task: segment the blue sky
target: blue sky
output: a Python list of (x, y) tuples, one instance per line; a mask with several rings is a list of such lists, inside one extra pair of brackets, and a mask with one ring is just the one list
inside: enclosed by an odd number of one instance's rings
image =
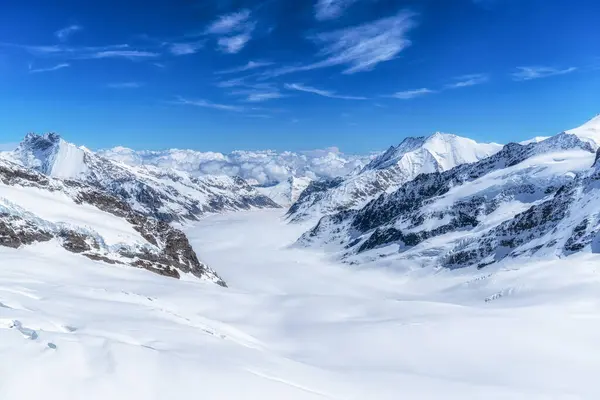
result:
[(336, 146), (346, 152), (361, 153), (388, 147), (407, 136), (426, 135), (440, 130), (484, 141), (507, 142), (556, 133), (579, 125), (600, 112), (600, 23), (600, 4), (593, 0), (284, 0), (164, 0), (137, 1), (23, 0), (2, 5), (0, 16), (0, 143), (18, 142), (27, 132), (57, 131), (71, 141), (96, 149), (121, 145), (138, 149), (189, 148), (226, 152), (235, 149), (303, 150)]

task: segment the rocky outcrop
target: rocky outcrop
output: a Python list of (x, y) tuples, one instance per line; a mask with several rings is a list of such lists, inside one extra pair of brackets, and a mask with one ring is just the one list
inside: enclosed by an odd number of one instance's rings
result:
[(103, 211), (125, 220), (145, 239), (146, 243), (123, 243), (116, 245), (107, 245), (101, 236), (91, 228), (47, 221), (10, 202), (0, 203), (0, 245), (16, 248), (38, 242), (48, 241), (54, 239), (66, 250), (98, 261), (142, 268), (166, 276), (178, 278), (183, 274), (190, 274), (204, 280), (208, 280), (226, 287), (225, 282), (211, 269), (199, 261), (185, 234), (164, 221), (154, 219), (134, 210), (128, 203), (106, 192), (82, 182), (47, 177), (37, 172), (29, 170), (8, 161), (0, 159), (0, 181), (6, 186), (34, 187), (44, 191), (63, 193), (72, 199), (74, 205), (79, 204), (91, 205)]

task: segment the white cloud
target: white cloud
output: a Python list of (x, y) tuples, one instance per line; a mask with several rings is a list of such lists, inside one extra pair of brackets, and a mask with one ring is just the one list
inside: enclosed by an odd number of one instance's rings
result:
[(206, 33), (220, 36), (217, 42), (220, 49), (223, 53), (234, 54), (242, 50), (247, 43), (251, 40), (251, 34), (256, 26), (255, 22), (251, 20), (251, 12), (246, 9), (241, 10), (241, 11), (221, 16), (206, 29)]
[(191, 100), (183, 98), (184, 97), (179, 97), (175, 104), (179, 104), (195, 106), (199, 107), (216, 109), (220, 110), (229, 111), (241, 112), (245, 110), (245, 108), (240, 106), (230, 105), (215, 103), (202, 99)]
[(514, 80), (519, 81), (531, 80), (535, 79), (544, 78), (557, 75), (561, 75), (570, 73), (575, 71), (578, 69), (575, 67), (571, 67), (563, 69), (558, 69), (553, 67), (541, 66), (531, 66), (527, 67), (517, 67), (518, 71), (511, 74)]
[(244, 116), (251, 118), (269, 119), (272, 119), (273, 117), (272, 115), (264, 114), (247, 114)]
[(315, 6), (315, 18), (322, 21), (327, 20), (335, 19), (341, 16), (347, 8), (348, 8), (358, 0), (318, 0)]
[(448, 89), (453, 89), (465, 87), (473, 86), (485, 83), (489, 81), (489, 74), (468, 74), (470, 75), (465, 75), (454, 78), (454, 83), (449, 84), (444, 87)]
[(204, 39), (199, 41), (190, 42), (184, 43), (173, 43), (169, 45), (169, 51), (173, 54), (178, 56), (183, 55), (195, 54), (197, 52), (204, 46)]
[(111, 58), (124, 58), (132, 60), (139, 59), (152, 58), (160, 56), (160, 54), (155, 52), (134, 50), (107, 50), (88, 54), (89, 55), (82, 55), (81, 59), (82, 58), (100, 59)]
[(314, 42), (322, 46), (318, 54), (324, 58), (320, 61), (304, 65), (287, 67), (265, 72), (265, 77), (273, 77), (301, 71), (306, 71), (335, 66), (345, 65), (346, 69), (342, 73), (349, 74), (372, 70), (380, 63), (392, 60), (412, 43), (406, 38), (407, 33), (417, 25), (414, 19), (416, 14), (406, 11), (402, 11), (395, 15), (357, 26), (320, 34), (310, 37)]
[(66, 63), (62, 63), (51, 67), (43, 68), (38, 68), (36, 69), (32, 67), (32, 65), (29, 66), (29, 72), (32, 73), (38, 73), (55, 71), (66, 68), (70, 67), (70, 64)]
[(233, 54), (237, 53), (243, 49), (243, 48), (251, 38), (250, 33), (243, 33), (238, 35), (229, 37), (222, 37), (218, 39), (218, 44), (222, 52), (229, 54)]
[(411, 99), (417, 97), (423, 96), (429, 94), (434, 93), (436, 92), (427, 88), (421, 88), (419, 89), (397, 92), (390, 97), (393, 97), (399, 99)]
[(334, 92), (325, 90), (318, 89), (313, 87), (307, 86), (300, 84), (294, 83), (292, 84), (286, 84), (284, 85), (286, 89), (299, 91), (303, 92), (310, 93), (325, 97), (332, 98), (350, 100), (365, 100), (368, 98), (356, 96), (349, 96), (339, 95)]
[(67, 41), (70, 36), (75, 33), (83, 29), (82, 28), (82, 27), (78, 25), (70, 25), (55, 32), (55, 36), (62, 42)]
[(241, 96), (245, 97), (244, 101), (249, 102), (261, 102), (269, 100), (281, 98), (285, 97), (279, 90), (272, 85), (267, 84), (248, 85), (245, 84), (241, 85), (236, 85), (238, 86), (245, 87), (245, 89), (240, 89), (232, 91), (227, 94), (235, 96)]
[(117, 83), (111, 83), (107, 85), (109, 88), (118, 89), (130, 89), (139, 88), (143, 86), (144, 86), (144, 84), (140, 82), (119, 82)]
[(234, 79), (230, 79), (218, 82), (214, 85), (221, 88), (228, 88), (242, 86), (246, 86), (246, 84), (244, 78), (236, 78)]
[(251, 102), (261, 102), (269, 100), (276, 99), (284, 97), (281, 93), (277, 91), (272, 91), (274, 92), (260, 92), (250, 93), (247, 98), (246, 101)]
[(236, 73), (243, 72), (256, 69), (261, 68), (272, 65), (274, 64), (272, 62), (258, 61), (257, 62), (253, 61), (249, 61), (248, 63), (242, 66), (224, 70), (220, 71), (217, 71), (217, 74), (231, 74)]
[(51, 57), (67, 59), (92, 59), (115, 58), (124, 58), (132, 60), (159, 57), (161, 53), (145, 50), (137, 50), (132, 48), (127, 44), (122, 44), (102, 46), (87, 46), (73, 47), (61, 45), (43, 46), (27, 46), (3, 43), (2, 46), (8, 46), (22, 49), (32, 54), (39, 56)]
[(249, 10), (245, 9), (238, 12), (224, 15), (221, 16), (208, 27), (206, 31), (211, 34), (229, 34), (235, 32), (245, 31), (254, 23), (250, 21), (251, 14)]

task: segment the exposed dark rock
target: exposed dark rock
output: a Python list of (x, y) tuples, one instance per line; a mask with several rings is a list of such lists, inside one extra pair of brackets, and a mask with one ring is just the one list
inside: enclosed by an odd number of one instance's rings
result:
[(52, 234), (30, 222), (16, 216), (0, 213), (0, 246), (15, 248), (19, 248), (23, 245), (29, 245), (36, 242), (45, 242), (52, 239)]
[[(67, 230), (63, 230), (59, 232), (58, 236), (61, 240), (63, 248), (71, 252), (76, 253), (81, 253), (89, 251), (93, 248), (97, 250), (100, 246), (91, 237), (72, 231)], [(88, 241), (93, 242), (92, 246)]]
[(5, 160), (0, 160), (0, 178), (6, 184), (31, 186), (50, 191), (61, 191), (73, 199), (75, 203), (92, 205), (103, 211), (127, 220), (151, 246), (132, 245), (118, 249), (110, 249), (100, 244), (93, 234), (83, 231), (76, 231), (64, 226), (53, 226), (49, 222), (46, 228), (41, 228), (33, 215), (20, 216), (9, 214), (0, 214), (0, 245), (16, 248), (33, 243), (57, 239), (61, 246), (70, 252), (77, 253), (94, 260), (114, 264), (123, 264), (145, 269), (166, 276), (180, 278), (180, 273), (188, 273), (202, 279), (209, 279), (222, 286), (226, 286), (225, 282), (211, 269), (199, 261), (187, 238), (183, 232), (174, 228), (165, 221), (160, 221), (134, 211), (128, 203), (99, 189), (78, 181), (48, 178), (37, 172), (28, 170)]

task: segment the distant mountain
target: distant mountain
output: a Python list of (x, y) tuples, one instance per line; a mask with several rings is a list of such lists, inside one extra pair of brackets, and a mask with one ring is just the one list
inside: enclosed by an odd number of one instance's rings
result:
[(287, 215), (291, 221), (296, 221), (319, 218), (325, 215), (348, 209), (357, 209), (365, 205), (368, 201), (385, 192), (393, 190), (423, 173), (446, 171), (458, 165), (479, 161), (499, 151), (503, 146), (494, 143), (488, 144), (478, 143), (470, 139), (450, 134), (436, 133), (428, 137), (406, 138), (400, 145), (390, 148), (385, 152), (372, 160), (357, 173), (346, 178), (312, 182), (290, 209)]
[(13, 161), (51, 177), (80, 181), (108, 192), (127, 202), (134, 210), (162, 221), (172, 221), (193, 220), (205, 213), (241, 210), (253, 208), (280, 207), (270, 199), (259, 193), (245, 181), (238, 177), (216, 176), (193, 177), (184, 172), (151, 166), (131, 166), (102, 157), (87, 149), (67, 142), (58, 135), (52, 133), (44, 135), (29, 134), (14, 152), (7, 154)]
[(269, 150), (261, 151), (235, 151), (227, 154), (174, 149), (162, 151), (137, 151), (122, 147), (115, 148), (97, 152), (101, 156), (133, 166), (153, 166), (184, 171), (194, 176), (215, 175), (239, 176), (250, 183), (265, 186), (273, 186), (291, 177), (313, 179), (330, 178), (346, 175), (361, 168), (369, 162), (372, 156), (357, 156), (344, 154), (335, 148), (301, 152), (278, 152)]
[(275, 185), (267, 186), (256, 186), (256, 190), (270, 198), (278, 204), (282, 206), (288, 207), (297, 200), (301, 193), (307, 188), (311, 181), (311, 178), (301, 177), (299, 178), (291, 177)]
[(460, 165), (448, 170), (421, 174), (391, 192), (383, 194), (359, 209), (347, 210), (321, 218), (317, 225), (299, 238), (298, 245), (326, 248), (337, 253), (349, 262), (365, 262), (376, 259), (388, 258), (406, 267), (423, 266), (457, 268), (475, 265), (481, 268), (508, 257), (549, 255), (562, 257), (581, 250), (600, 252), (600, 214), (597, 209), (600, 202), (600, 164), (593, 144), (583, 135), (564, 132), (548, 139), (523, 145), (511, 143), (495, 154), (474, 163)]

